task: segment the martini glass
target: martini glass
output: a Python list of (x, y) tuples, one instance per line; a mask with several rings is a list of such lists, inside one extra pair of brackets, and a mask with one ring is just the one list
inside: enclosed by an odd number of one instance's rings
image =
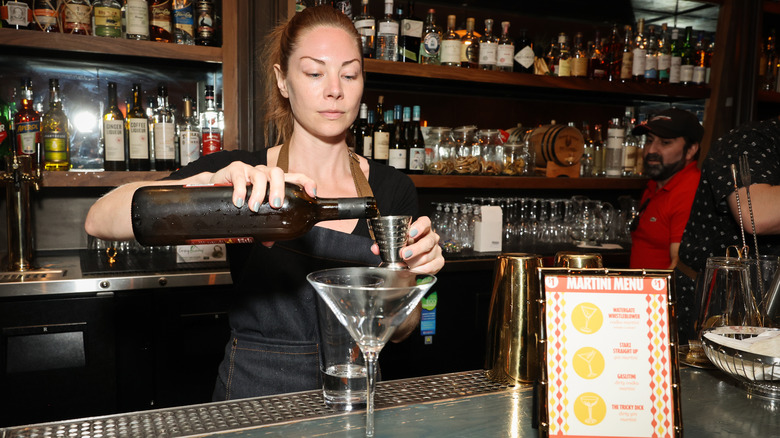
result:
[(433, 275), (415, 273), (408, 270), (399, 270), (381, 267), (352, 267), (322, 270), (311, 273), (306, 277), (358, 344), (365, 358), (368, 385), (366, 423), (366, 437), (374, 437), (374, 398), (378, 357), (381, 350), (397, 328), (415, 308), (423, 296), (437, 280)]

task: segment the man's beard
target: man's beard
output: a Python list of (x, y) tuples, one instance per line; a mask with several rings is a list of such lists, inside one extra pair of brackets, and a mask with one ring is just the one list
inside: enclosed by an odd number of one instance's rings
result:
[[(663, 181), (668, 179), (685, 167), (685, 158), (683, 157), (677, 162), (666, 164), (663, 163), (663, 158), (657, 154), (649, 154), (645, 158), (644, 173), (653, 180), (658, 181)], [(660, 164), (648, 165), (647, 162), (653, 160), (661, 162)]]

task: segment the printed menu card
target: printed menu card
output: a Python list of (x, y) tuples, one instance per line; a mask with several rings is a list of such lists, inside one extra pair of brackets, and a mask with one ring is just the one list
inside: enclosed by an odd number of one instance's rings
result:
[(676, 437), (681, 423), (675, 406), (678, 401), (679, 389), (675, 384), (679, 374), (670, 346), (669, 301), (670, 279), (669, 272), (650, 274), (645, 271), (628, 271), (621, 275), (606, 275), (590, 274), (585, 270), (576, 275), (566, 274), (565, 270), (542, 270), (543, 307), (544, 371), (546, 378), (546, 408), (548, 437)]

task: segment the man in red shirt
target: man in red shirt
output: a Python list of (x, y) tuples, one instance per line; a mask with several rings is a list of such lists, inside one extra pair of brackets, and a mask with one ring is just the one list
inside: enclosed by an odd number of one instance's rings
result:
[(677, 263), (681, 238), (689, 216), (701, 173), (697, 165), (699, 147), (704, 131), (696, 116), (688, 111), (672, 108), (653, 115), (648, 121), (639, 125), (632, 130), (633, 135), (647, 134), (644, 149), (644, 172), (650, 179), (641, 199), (639, 214), (631, 224), (632, 246), (630, 264), (630, 268), (661, 269), (673, 269)]

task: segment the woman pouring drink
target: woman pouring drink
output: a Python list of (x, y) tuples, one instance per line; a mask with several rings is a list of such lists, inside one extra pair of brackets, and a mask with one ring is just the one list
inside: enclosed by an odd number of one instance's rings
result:
[[(374, 196), (382, 215), (417, 215), (417, 195), (410, 178), (392, 168), (370, 161), (349, 151), (346, 141), (347, 132), (358, 113), (363, 90), (363, 66), (360, 37), (348, 17), (328, 6), (306, 8), (270, 33), (265, 54), (268, 63), (266, 81), (266, 137), (272, 127), (279, 135), (282, 144), (258, 152), (226, 151), (208, 155), (179, 170), (165, 180), (131, 183), (117, 188), (97, 201), (88, 212), (85, 228), (89, 235), (110, 240), (132, 240), (131, 201), (136, 188), (150, 185), (233, 184), (232, 203), (257, 212), (267, 193), (272, 208), (283, 206), (285, 181), (300, 184), (309, 195), (330, 198)], [(323, 221), (297, 240), (228, 245), (228, 255), (235, 292), (230, 315), (231, 337), (225, 349), (213, 396), (216, 401), (316, 389), (320, 387), (316, 293), (306, 280), (306, 275), (316, 270), (349, 265), (379, 265), (378, 248), (370, 238), (366, 220)], [(435, 274), (445, 263), (429, 218), (420, 216), (411, 224), (407, 244), (399, 253), (409, 267), (416, 272)], [(417, 311), (394, 334), (395, 341), (408, 337), (420, 319)], [(246, 199), (248, 185), (252, 194)]]

